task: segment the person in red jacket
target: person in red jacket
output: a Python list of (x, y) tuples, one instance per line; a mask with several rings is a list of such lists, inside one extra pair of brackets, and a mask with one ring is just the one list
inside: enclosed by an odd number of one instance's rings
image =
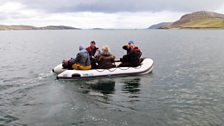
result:
[(86, 49), (88, 52), (90, 57), (91, 65), (93, 69), (96, 68), (96, 63), (94, 57), (96, 53), (99, 48), (97, 47), (96, 46), (96, 42), (95, 41), (91, 41), (90, 43), (90, 47), (89, 45)]

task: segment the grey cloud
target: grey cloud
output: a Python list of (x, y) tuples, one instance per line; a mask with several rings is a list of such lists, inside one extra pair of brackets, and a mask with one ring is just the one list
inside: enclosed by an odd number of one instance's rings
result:
[(212, 10), (216, 9), (221, 5), (224, 3), (224, 1), (222, 0), (218, 0), (211, 2), (211, 0), (197, 0), (199, 1), (191, 0), (138, 0), (140, 1), (134, 0), (127, 0), (125, 1), (115, 0), (108, 2), (110, 1), (98, 1), (94, 3), (90, 4), (81, 4), (76, 8), (78, 12), (79, 11), (85, 11), (104, 12), (125, 12), (152, 11), (156, 12), (159, 11), (163, 11), (167, 10), (174, 11), (188, 11), (207, 10)]
[[(188, 11), (209, 10), (213, 10), (219, 8), (224, 2), (223, 0), (217, 0), (213, 1), (209, 0), (122, 0), (124, 1), (118, 0), (37, 0), (33, 1), (29, 0), (13, 0), (19, 2), (20, 2), (31, 8), (42, 9), (49, 12), (78, 12), (82, 11), (103, 12), (107, 13), (122, 12), (130, 12), (149, 11), (153, 11), (153, 12), (169, 10), (172, 11)], [(5, 0), (0, 0), (1, 1), (7, 1)]]

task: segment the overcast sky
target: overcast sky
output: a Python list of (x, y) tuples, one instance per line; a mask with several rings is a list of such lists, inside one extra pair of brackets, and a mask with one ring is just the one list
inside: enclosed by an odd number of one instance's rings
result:
[(224, 0), (158, 0), (95, 0), (0, 0), (0, 24), (22, 24), (39, 26), (54, 25), (67, 25), (80, 28), (146, 28), (153, 24), (163, 22), (167, 22), (174, 21), (178, 19), (184, 14), (196, 11), (213, 11), (221, 13), (224, 13)]

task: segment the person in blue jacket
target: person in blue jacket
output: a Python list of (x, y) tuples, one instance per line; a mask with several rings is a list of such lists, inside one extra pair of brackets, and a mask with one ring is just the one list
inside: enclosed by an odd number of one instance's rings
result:
[(78, 54), (77, 54), (75, 59), (73, 59), (73, 63), (74, 63), (72, 66), (73, 69), (80, 70), (87, 70), (91, 69), (91, 65), (89, 53), (88, 52), (83, 46), (79, 46), (79, 50)]

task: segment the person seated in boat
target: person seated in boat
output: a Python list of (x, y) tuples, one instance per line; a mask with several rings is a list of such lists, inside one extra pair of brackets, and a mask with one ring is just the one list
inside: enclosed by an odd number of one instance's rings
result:
[(97, 47), (96, 46), (96, 42), (95, 41), (91, 41), (90, 44), (86, 49), (88, 52), (90, 56), (90, 59), (92, 68), (96, 68), (96, 63), (94, 59), (94, 57), (99, 48)]
[(79, 46), (79, 50), (78, 54), (77, 54), (75, 59), (72, 59), (72, 65), (73, 63), (72, 68), (72, 69), (81, 70), (87, 70), (91, 69), (91, 65), (90, 58), (88, 51), (82, 46)]
[(119, 67), (136, 67), (140, 65), (140, 62), (142, 53), (140, 49), (136, 46), (135, 45), (133, 41), (129, 41), (128, 44), (123, 46), (122, 48), (127, 51), (127, 54), (125, 55), (121, 58), (120, 57), (121, 65), (120, 63)]
[(95, 58), (98, 65), (97, 66), (98, 69), (107, 69), (115, 67), (114, 62), (115, 56), (113, 56), (110, 52), (110, 50), (108, 46), (103, 46), (101, 50), (97, 56)]

